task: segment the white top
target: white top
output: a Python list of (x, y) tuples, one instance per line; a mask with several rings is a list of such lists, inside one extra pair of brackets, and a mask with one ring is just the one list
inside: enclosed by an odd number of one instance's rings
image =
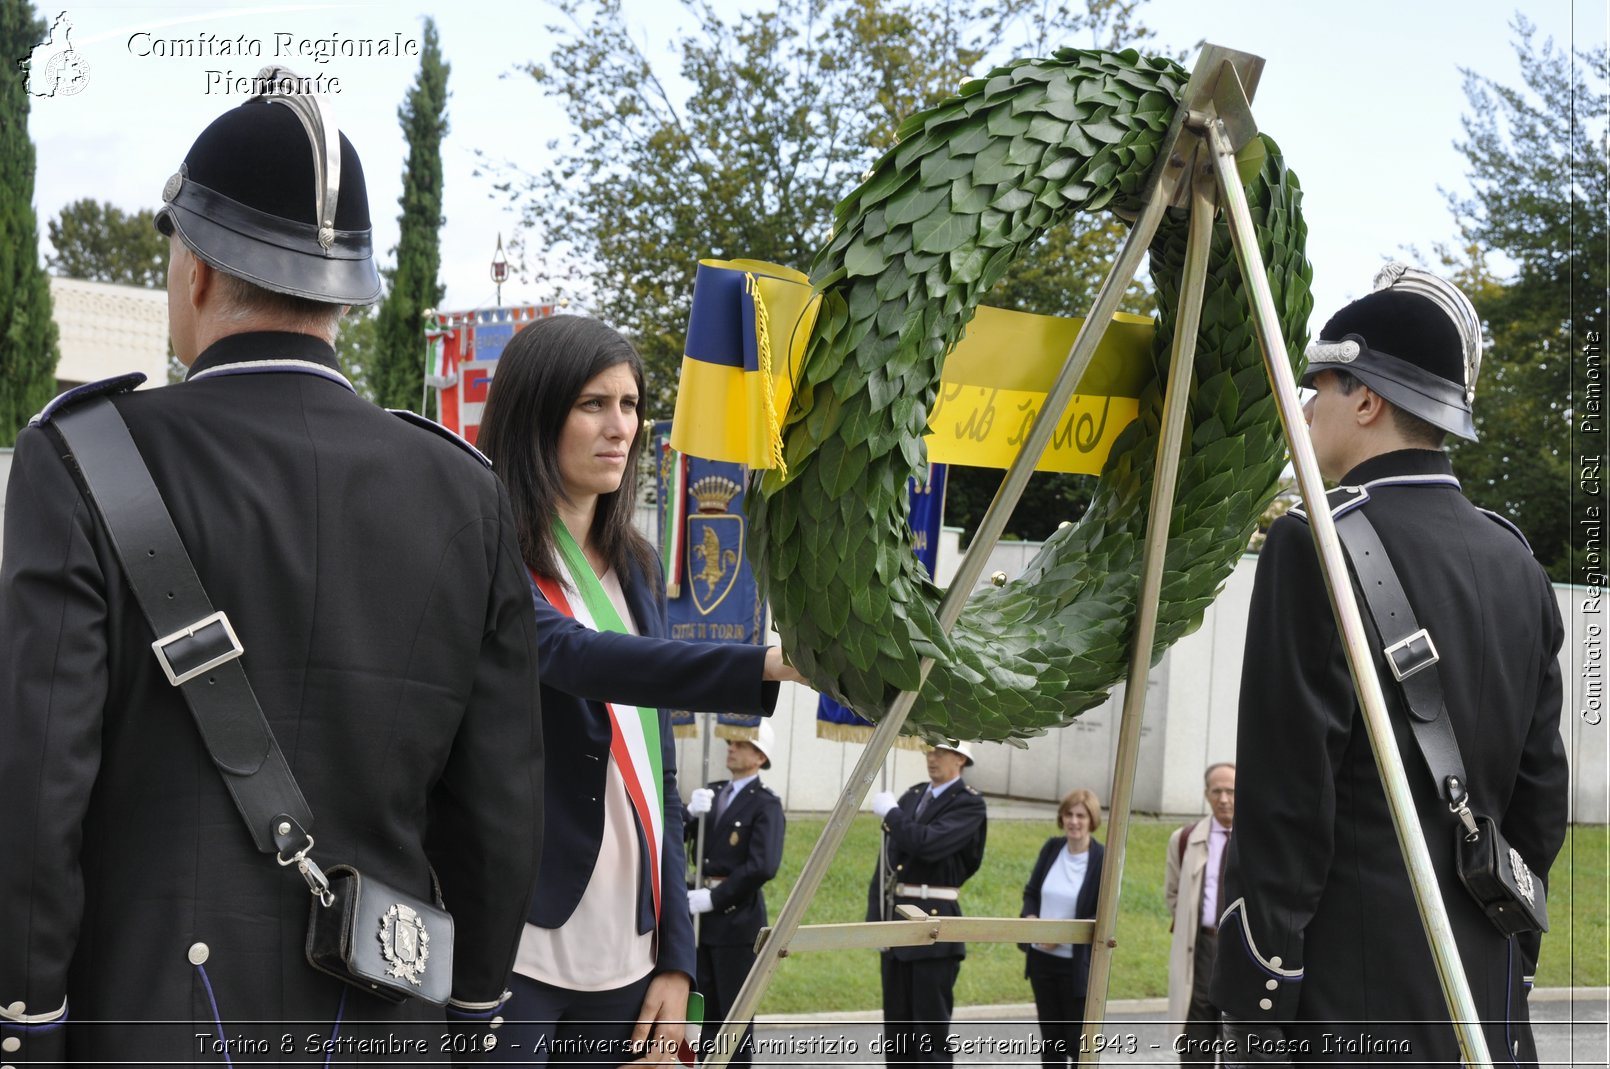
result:
[[(515, 965), (516, 972), (554, 986), (577, 991), (608, 991), (634, 982), (652, 970), (656, 959), (655, 932), (637, 932), (638, 888), (643, 877), (636, 816), (614, 756), (609, 757), (603, 798), (604, 822), (600, 850), (589, 881), (574, 912), (560, 928), (554, 929), (525, 924)], [(637, 632), (618, 577), (612, 568), (600, 581), (629, 632)], [(595, 624), (566, 574), (559, 577), (577, 620), (596, 630)], [(677, 908), (682, 904), (669, 897), (661, 908)], [(662, 895), (670, 896), (676, 888), (662, 888)]]
[[(1076, 917), (1076, 904), (1088, 871), (1090, 853), (1088, 849), (1077, 854), (1070, 854), (1065, 847), (1058, 852), (1057, 859), (1048, 869), (1040, 887), (1040, 918), (1045, 919), (1072, 919)], [(1072, 958), (1073, 944), (1059, 944), (1052, 950), (1043, 952), (1062, 958)]]

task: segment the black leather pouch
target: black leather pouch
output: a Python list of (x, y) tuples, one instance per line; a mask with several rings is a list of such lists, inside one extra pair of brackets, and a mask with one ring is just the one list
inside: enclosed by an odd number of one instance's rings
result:
[(312, 904), (305, 955), (312, 966), (381, 999), (398, 1004), (413, 996), (436, 1005), (445, 1005), (450, 997), (453, 971), (453, 919), (444, 909), (403, 893), (346, 865), (335, 865), (327, 873), (332, 900), (326, 907), (316, 895)]
[(1495, 926), (1506, 936), (1531, 931), (1547, 932), (1546, 887), (1533, 874), (1522, 858), (1503, 838), (1490, 817), (1476, 816), (1478, 835), (1474, 840), (1467, 839), (1462, 829), (1456, 829), (1456, 853), (1461, 880)]

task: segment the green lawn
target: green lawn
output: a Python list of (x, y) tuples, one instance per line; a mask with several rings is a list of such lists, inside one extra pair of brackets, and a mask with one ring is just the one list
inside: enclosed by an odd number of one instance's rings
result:
[(1607, 878), (1607, 846), (1610, 842), (1610, 827), (1603, 825), (1575, 825), (1552, 869), (1548, 905), (1551, 928), (1544, 941), (1537, 986), (1605, 986), (1610, 969), (1610, 931), (1606, 931), (1610, 910), (1610, 882)]
[[(1552, 929), (1545, 939), (1539, 986), (1601, 986), (1607, 984), (1607, 830), (1601, 826), (1575, 827), (1555, 867), (1549, 902)], [(1131, 822), (1110, 998), (1152, 997), (1166, 994), (1169, 921), (1163, 898), (1164, 860), (1167, 838), (1178, 823), (1139, 819)], [(880, 997), (876, 950), (797, 955), (782, 963), (760, 1011), (778, 1014), (878, 1008)], [(1018, 916), (1023, 885), (1044, 840), (1057, 829), (1048, 821), (992, 821), (984, 868), (964, 888), (964, 910), (971, 916)], [(806, 924), (862, 921), (877, 848), (877, 823), (865, 813), (856, 820), (807, 915)], [(962, 1005), (1031, 1002), (1033, 997), (1022, 975), (1023, 957), (1013, 944), (970, 944), (955, 996)], [(826, 821), (814, 818), (790, 818), (782, 870), (767, 892), (773, 918)]]

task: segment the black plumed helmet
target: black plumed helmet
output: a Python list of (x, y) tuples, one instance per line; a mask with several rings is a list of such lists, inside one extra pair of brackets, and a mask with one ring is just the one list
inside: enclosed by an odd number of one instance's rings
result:
[(1394, 405), (1435, 426), (1468, 440), (1477, 439), (1471, 413), (1481, 356), (1481, 328), (1473, 306), (1460, 290), (1434, 274), (1399, 263), (1390, 263), (1376, 275), (1374, 292), (1342, 308), (1329, 320), (1307, 353), (1309, 363), (1301, 384), (1308, 386), (1324, 370), (1346, 371)]
[(381, 289), (372, 249), (369, 209), (361, 163), (350, 141), (338, 131), (324, 101), (302, 90), (307, 83), (282, 67), (270, 67), (258, 76), (262, 94), (219, 117), (195, 140), (178, 172), (169, 179), (154, 223), (164, 236), (177, 233), (186, 246), (212, 267), (272, 291), (327, 303), (361, 305), (378, 300)]

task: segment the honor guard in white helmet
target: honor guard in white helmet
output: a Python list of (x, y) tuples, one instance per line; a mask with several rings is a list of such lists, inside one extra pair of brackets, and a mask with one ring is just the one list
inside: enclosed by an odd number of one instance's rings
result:
[[(771, 768), (771, 755), (778, 751), (771, 721), (762, 717), (751, 738), (729, 737), (725, 762), (730, 776), (693, 792), (684, 826), (689, 844), (697, 841), (701, 821), (704, 829), (699, 885), (688, 890), (689, 909), (698, 917), (697, 988), (705, 997), (705, 1037), (716, 1035), (755, 961), (754, 940), (769, 918), (763, 888), (775, 876), (781, 861), (786, 823), (780, 798), (760, 781), (759, 772)], [(752, 1030), (746, 1031), (729, 1064), (746, 1067), (752, 1060)]]

